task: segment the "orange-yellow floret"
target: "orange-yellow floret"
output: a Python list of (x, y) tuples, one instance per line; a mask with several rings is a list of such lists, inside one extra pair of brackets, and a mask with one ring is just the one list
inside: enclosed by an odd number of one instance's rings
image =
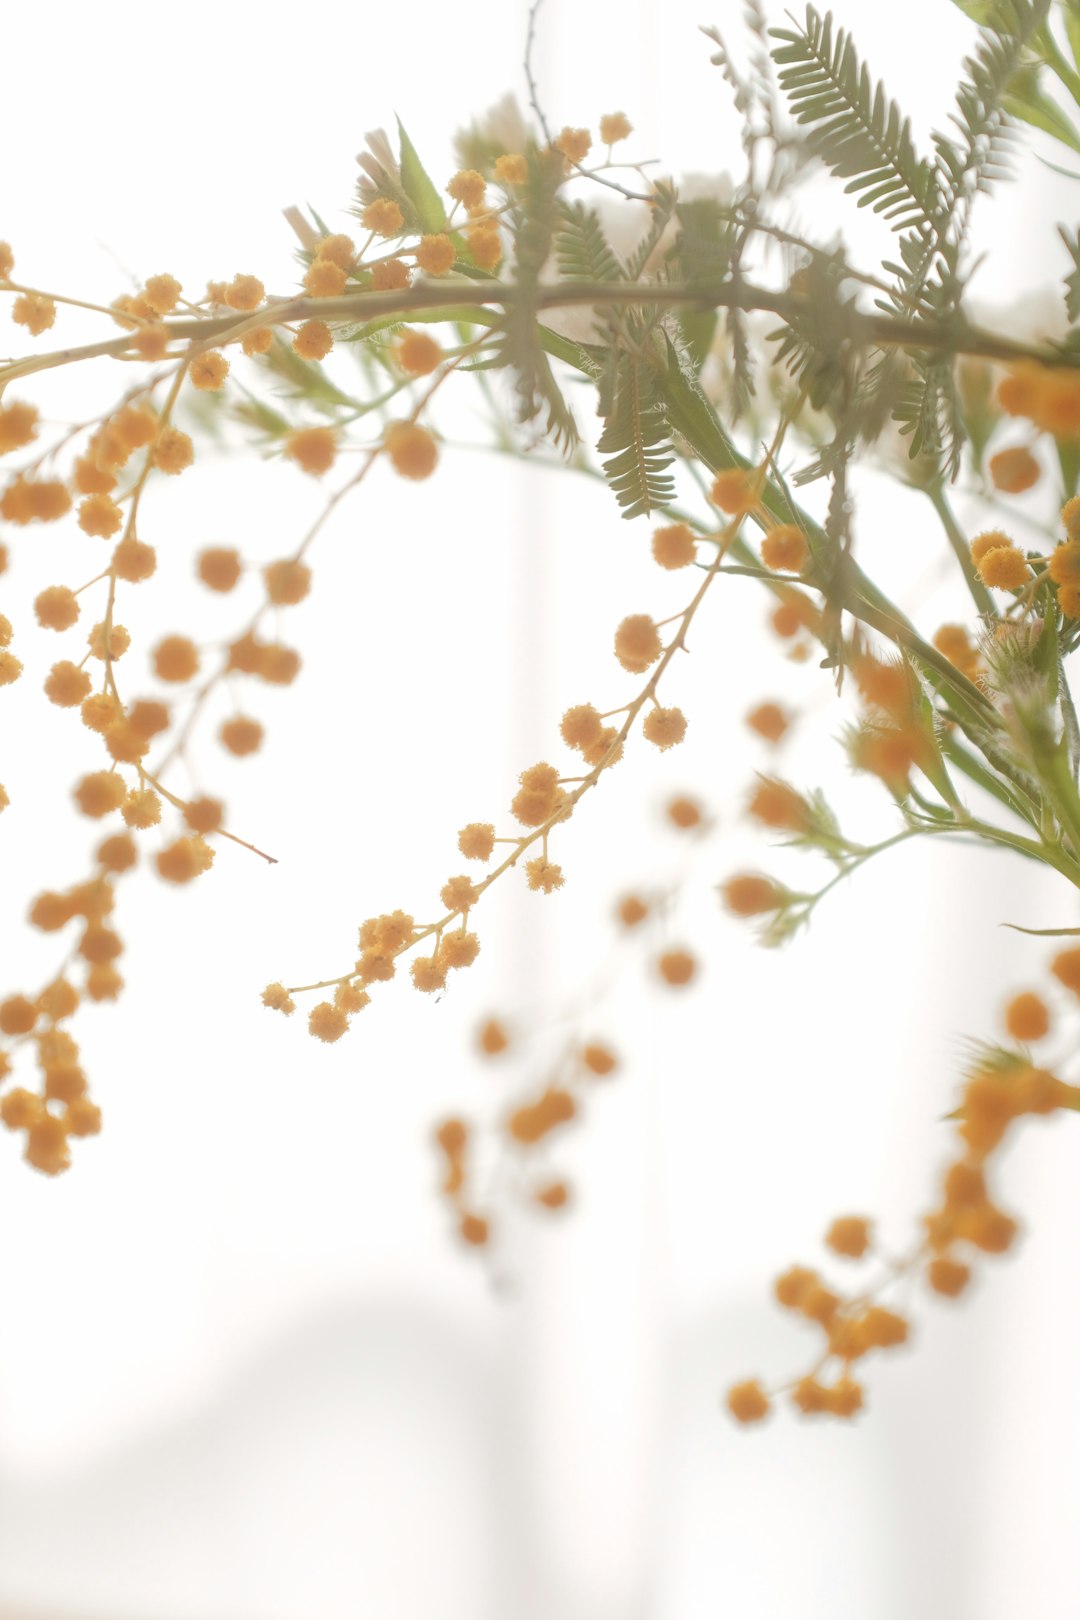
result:
[(447, 968), (437, 955), (414, 958), (411, 963), (410, 970), (413, 983), (416, 989), (422, 992), (432, 993), (445, 987)]
[(98, 964), (91, 967), (85, 980), (85, 991), (90, 1000), (97, 1001), (116, 1000), (124, 986), (124, 979), (112, 964)]
[(690, 983), (697, 973), (697, 960), (691, 953), (683, 949), (672, 949), (661, 954), (656, 963), (658, 974), (671, 987), (682, 987)]
[(825, 1244), (836, 1254), (850, 1258), (861, 1258), (872, 1244), (870, 1222), (863, 1216), (840, 1217), (833, 1221), (825, 1236)]
[(142, 359), (155, 363), (165, 357), (168, 348), (169, 336), (167, 327), (162, 324), (154, 323), (134, 332), (130, 339), (130, 347), (136, 351)]
[(1006, 590), (1021, 589), (1031, 579), (1029, 566), (1022, 550), (1012, 545), (986, 550), (976, 563), (977, 570), (984, 583), (991, 588)]
[(182, 286), (175, 278), (167, 274), (158, 274), (148, 279), (141, 295), (145, 302), (158, 317), (172, 312), (176, 306), (182, 291)]
[(549, 894), (562, 887), (564, 882), (564, 875), (561, 867), (541, 856), (527, 862), (525, 868), (528, 887), (532, 890)]
[(198, 672), (200, 663), (198, 649), (189, 638), (179, 635), (171, 635), (162, 639), (155, 647), (152, 654), (153, 666), (159, 679), (172, 683), (181, 683), (192, 679)]
[(333, 347), (333, 335), (329, 326), (321, 320), (313, 319), (302, 324), (294, 336), (292, 346), (295, 352), (303, 359), (315, 362), (323, 360), (330, 352)]
[(755, 874), (738, 874), (725, 881), (719, 888), (725, 907), (736, 916), (749, 917), (779, 910), (784, 904), (784, 891), (770, 878)]
[(592, 144), (591, 137), (587, 129), (572, 128), (568, 126), (562, 130), (553, 143), (556, 149), (562, 153), (568, 164), (580, 164), (588, 154)]
[(797, 573), (802, 571), (808, 559), (808, 550), (805, 536), (800, 528), (790, 524), (781, 524), (768, 531), (761, 541), (761, 557), (766, 566), (773, 570)]
[(229, 360), (219, 351), (209, 351), (195, 357), (190, 363), (188, 373), (193, 386), (199, 391), (219, 391), (223, 386), (229, 371)]
[(757, 1380), (751, 1379), (734, 1385), (727, 1391), (726, 1404), (733, 1418), (742, 1425), (751, 1424), (763, 1420), (771, 1411), (771, 1401)]
[(366, 229), (384, 237), (393, 237), (402, 231), (404, 220), (399, 204), (391, 199), (378, 196), (366, 206), (361, 215), (362, 223)]
[(477, 1044), (481, 1053), (487, 1056), (496, 1056), (508, 1049), (509, 1037), (504, 1026), (498, 1019), (490, 1018), (482, 1026), (477, 1036)]
[(621, 621), (615, 633), (614, 648), (616, 657), (623, 667), (633, 673), (642, 673), (660, 657), (663, 649), (658, 629), (651, 616), (645, 614), (629, 615)]
[(415, 258), (418, 268), (426, 274), (434, 276), (444, 276), (452, 269), (456, 255), (454, 245), (450, 237), (443, 233), (435, 233), (422, 236), (415, 252)]
[(218, 592), (228, 592), (234, 588), (242, 573), (242, 563), (239, 553), (231, 548), (216, 547), (206, 549), (199, 554), (196, 565), (199, 579), (209, 588)]
[(315, 254), (316, 259), (327, 260), (344, 270), (351, 270), (355, 264), (356, 254), (355, 245), (349, 236), (338, 233), (325, 236), (317, 244)]
[(219, 830), (222, 824), (225, 808), (222, 801), (208, 796), (204, 796), (188, 802), (183, 808), (184, 822), (194, 831), (204, 835)]
[(276, 1010), (288, 1015), (295, 1011), (295, 1003), (284, 985), (279, 982), (274, 982), (267, 985), (261, 993), (262, 1004), (272, 1010)]
[(1032, 487), (1040, 477), (1040, 465), (1029, 449), (1023, 447), (1002, 450), (989, 458), (988, 468), (994, 487), (1005, 493), (1014, 494), (1022, 493)]
[(519, 185), (526, 181), (528, 174), (527, 158), (521, 153), (504, 153), (496, 158), (494, 165), (494, 174), (496, 179), (504, 184)]
[(82, 705), (81, 712), (82, 721), (89, 729), (102, 733), (111, 725), (122, 717), (122, 710), (116, 698), (110, 692), (102, 691), (89, 696)]
[(344, 982), (337, 985), (334, 995), (334, 1005), (342, 1012), (350, 1016), (360, 1011), (369, 1004), (371, 999), (369, 993), (357, 984), (350, 982)]
[(613, 1072), (618, 1066), (618, 1059), (608, 1046), (598, 1042), (585, 1044), (581, 1054), (582, 1063), (589, 1072), (597, 1076), (605, 1076)]
[(34, 602), (34, 610), (40, 626), (56, 631), (63, 631), (71, 627), (79, 618), (79, 604), (75, 593), (65, 586), (51, 586), (39, 593)]
[(306, 472), (315, 476), (321, 476), (333, 465), (336, 453), (336, 431), (329, 427), (313, 427), (294, 430), (287, 436), (284, 453), (296, 462)]
[(1039, 1040), (1048, 1033), (1050, 1026), (1050, 1015), (1045, 1003), (1040, 996), (1032, 992), (1024, 992), (1011, 999), (1005, 1010), (1005, 1026), (1010, 1036), (1017, 1041), (1028, 1042)]
[(328, 1000), (315, 1005), (309, 1013), (308, 1028), (311, 1035), (327, 1043), (335, 1042), (345, 1034), (348, 1028), (348, 1019), (345, 1013)]
[(239, 311), (249, 312), (258, 308), (265, 298), (265, 287), (260, 279), (250, 274), (237, 274), (224, 290), (224, 301), (229, 307)]
[(122, 719), (109, 725), (102, 734), (107, 750), (115, 761), (127, 763), (137, 763), (149, 751), (150, 741), (146, 734), (136, 727), (127, 719)]
[(0, 1002), (0, 1032), (14, 1036), (22, 1035), (32, 1030), (38, 1018), (38, 1011), (33, 1002), (23, 995), (14, 995)]
[(257, 751), (263, 741), (264, 727), (254, 719), (237, 716), (223, 723), (219, 732), (219, 737), (224, 747), (235, 756), (242, 757)]
[(123, 515), (119, 506), (107, 494), (99, 494), (86, 497), (79, 505), (77, 522), (87, 535), (105, 538), (110, 538), (122, 527)]
[(117, 481), (111, 472), (100, 467), (88, 456), (76, 458), (74, 465), (73, 478), (76, 490), (80, 494), (107, 494), (116, 487)]
[(947, 1256), (940, 1256), (931, 1260), (927, 1267), (926, 1275), (928, 1283), (932, 1290), (945, 1297), (955, 1298), (966, 1288), (970, 1280), (971, 1272), (968, 1266)]
[(180, 837), (156, 854), (155, 865), (160, 876), (167, 881), (177, 884), (187, 883), (210, 868), (215, 856), (215, 850), (198, 835)]
[(71, 1166), (67, 1143), (68, 1133), (66, 1123), (53, 1115), (43, 1112), (40, 1118), (29, 1126), (23, 1154), (25, 1161), (43, 1173), (51, 1175), (59, 1174)]
[(458, 836), (458, 849), (466, 858), (484, 861), (489, 860), (494, 849), (495, 829), (493, 824), (470, 823), (461, 829)]
[(694, 562), (696, 557), (696, 536), (686, 523), (678, 523), (655, 530), (652, 537), (652, 556), (661, 567), (670, 570), (680, 569)]
[(437, 953), (440, 964), (448, 969), (459, 969), (472, 965), (480, 951), (480, 943), (477, 935), (462, 928), (444, 934)]
[(601, 140), (609, 146), (627, 138), (632, 132), (633, 127), (624, 113), (620, 111), (602, 116), (599, 122), (599, 131)]
[(339, 297), (347, 288), (347, 272), (328, 259), (316, 259), (309, 267), (304, 277), (304, 288), (314, 298)]
[(1014, 548), (1014, 542), (1003, 531), (997, 530), (983, 531), (970, 542), (970, 553), (973, 561), (978, 564), (985, 555), (993, 550), (1003, 548)]
[(484, 200), (486, 185), (484, 178), (477, 170), (458, 170), (452, 177), (445, 188), (450, 197), (470, 210), (480, 207)]
[(63, 660), (53, 665), (44, 683), (44, 690), (50, 701), (61, 707), (73, 707), (81, 703), (90, 692), (92, 684), (90, 675), (71, 661)]
[(423, 480), (430, 476), (438, 461), (438, 450), (435, 440), (428, 431), (417, 423), (406, 421), (398, 421), (390, 424), (385, 430), (384, 441), (387, 453), (395, 470), (400, 476), (413, 480)]
[(269, 601), (277, 605), (296, 605), (308, 595), (311, 583), (311, 570), (305, 563), (292, 559), (283, 559), (267, 565), (262, 571)]
[(36, 437), (39, 414), (36, 407), (26, 402), (12, 400), (8, 405), (0, 404), (0, 455), (21, 448)]
[(53, 932), (64, 926), (76, 912), (69, 896), (53, 891), (43, 891), (33, 902), (29, 912), (29, 919), (32, 925), (46, 932)]
[(44, 1108), (41, 1098), (24, 1088), (16, 1087), (6, 1093), (0, 1101), (0, 1121), (11, 1130), (25, 1130), (44, 1116)]
[(76, 785), (73, 794), (83, 814), (93, 818), (99, 818), (119, 808), (126, 796), (127, 790), (123, 779), (115, 772), (101, 771), (86, 775)]
[(467, 911), (475, 904), (478, 897), (476, 889), (472, 881), (468, 876), (463, 875), (450, 878), (440, 890), (440, 900), (449, 912)]
[(52, 298), (38, 293), (27, 293), (16, 298), (12, 307), (12, 318), (16, 323), (25, 326), (34, 337), (53, 327), (56, 315), (56, 307)]
[(20, 677), (23, 667), (21, 662), (11, 651), (3, 650), (0, 654), (0, 685), (6, 685), (11, 684)]
[(267, 353), (273, 345), (274, 337), (273, 327), (263, 326), (246, 333), (241, 340), (241, 346), (243, 353), (249, 357), (253, 357)]
[(743, 515), (756, 504), (758, 497), (757, 479), (753, 473), (736, 468), (720, 471), (715, 477), (710, 490), (710, 500), (731, 516)]
[(490, 1236), (490, 1229), (489, 1222), (484, 1218), (470, 1212), (464, 1212), (461, 1216), (459, 1226), (460, 1235), (465, 1242), (472, 1246), (483, 1246), (488, 1243)]
[(5, 241), (0, 241), (0, 282), (10, 281), (15, 262), (14, 255), (10, 245)]
[(747, 726), (769, 743), (778, 743), (789, 729), (790, 722), (784, 710), (775, 702), (764, 702), (749, 712), (744, 718)]
[(670, 800), (665, 808), (667, 816), (674, 826), (682, 830), (689, 830), (700, 825), (702, 821), (702, 810), (698, 801), (682, 794)]
[(466, 240), (469, 252), (476, 266), (490, 271), (495, 269), (503, 257), (503, 243), (497, 224), (493, 220), (466, 230)]
[(639, 897), (632, 894), (622, 898), (616, 908), (616, 914), (621, 925), (626, 928), (632, 928), (638, 926), (649, 914), (648, 904)]
[(151, 788), (131, 791), (126, 797), (121, 809), (122, 817), (126, 825), (137, 830), (145, 830), (160, 823), (162, 811), (161, 799)]
[(96, 859), (106, 871), (121, 872), (129, 869), (137, 861), (137, 850), (134, 842), (128, 834), (115, 834), (103, 840), (96, 849)]
[(411, 330), (405, 330), (395, 346), (396, 357), (403, 370), (413, 375), (427, 375), (434, 371), (443, 359), (443, 351), (439, 343), (427, 333)]
[(603, 730), (602, 717), (592, 704), (581, 704), (568, 709), (563, 714), (560, 726), (560, 732), (564, 741), (571, 748), (582, 749), (595, 743), (599, 738)]
[(140, 582), (152, 576), (156, 570), (157, 556), (155, 548), (138, 540), (133, 536), (128, 536), (117, 544), (112, 555), (112, 565), (117, 577), (131, 583)]
[(92, 656), (103, 661), (107, 659), (115, 661), (122, 657), (130, 646), (130, 634), (123, 625), (114, 624), (106, 630), (105, 622), (101, 621), (92, 628), (87, 638)]
[(811, 809), (804, 797), (788, 784), (778, 779), (762, 777), (759, 781), (748, 804), (749, 813), (764, 825), (771, 828), (803, 832), (808, 828), (811, 818)]
[(71, 495), (63, 481), (55, 479), (30, 479), (19, 475), (5, 490), (0, 500), (0, 517), (23, 526), (34, 521), (53, 522), (65, 516), (72, 504)]
[(407, 289), (410, 284), (410, 269), (402, 260), (393, 257), (375, 263), (371, 269), (372, 280), (371, 284), (373, 291), (395, 291)]
[(680, 708), (656, 706), (650, 710), (643, 723), (643, 734), (647, 741), (663, 751), (682, 742), (687, 731), (687, 720)]
[(607, 726), (602, 728), (594, 743), (582, 746), (580, 750), (586, 763), (591, 767), (599, 767), (603, 761), (605, 769), (623, 759), (624, 746), (621, 740), (617, 742), (618, 732), (614, 726)]
[(177, 428), (170, 427), (165, 429), (156, 442), (153, 452), (153, 461), (158, 470), (170, 476), (178, 475), (194, 462), (194, 447), (189, 435)]

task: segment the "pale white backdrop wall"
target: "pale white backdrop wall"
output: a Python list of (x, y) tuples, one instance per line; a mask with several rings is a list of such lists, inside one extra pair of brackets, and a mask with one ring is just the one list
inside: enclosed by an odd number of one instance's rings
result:
[[(818, 1620), (1006, 1620), (1071, 1616), (1079, 1323), (1068, 1285), (1078, 1204), (1069, 1125), (1033, 1132), (1009, 1160), (1008, 1192), (1030, 1227), (1022, 1259), (993, 1267), (962, 1311), (923, 1310), (917, 1350), (875, 1370), (866, 1417), (841, 1433), (779, 1421), (753, 1436), (732, 1430), (718, 1409), (723, 1384), (754, 1370), (775, 1379), (799, 1367), (804, 1345), (767, 1302), (770, 1275), (807, 1257), (837, 1210), (870, 1208), (898, 1246), (940, 1160), (960, 1033), (988, 1031), (1007, 988), (1039, 971), (1045, 954), (998, 922), (1064, 923), (1061, 897), (1021, 869), (953, 848), (905, 849), (837, 894), (807, 940), (769, 957), (717, 911), (710, 884), (764, 851), (737, 808), (759, 756), (739, 717), (766, 692), (808, 711), (784, 767), (803, 786), (821, 782), (869, 834), (884, 810), (839, 764), (826, 675), (779, 665), (756, 597), (711, 602), (676, 695), (692, 720), (686, 746), (661, 760), (638, 748), (563, 835), (567, 888), (551, 900), (496, 890), (484, 905), (482, 961), (438, 1006), (391, 986), (348, 1039), (325, 1051), (258, 1006), (261, 984), (340, 972), (361, 916), (399, 905), (418, 912), (456, 864), (455, 829), (497, 815), (521, 766), (548, 753), (565, 705), (627, 690), (609, 655), (611, 628), (625, 612), (677, 608), (683, 591), (648, 562), (647, 524), (625, 525), (596, 485), (481, 455), (475, 399), (463, 388), (438, 418), (451, 443), (435, 480), (407, 489), (381, 468), (318, 542), (315, 592), (285, 627), (306, 656), (302, 681), (261, 701), (267, 750), (242, 766), (203, 751), (203, 786), (227, 795), (236, 827), (281, 858), (274, 870), (229, 847), (190, 894), (134, 883), (123, 904), (128, 999), (86, 1015), (83, 1041), (108, 1128), (58, 1184), (27, 1173), (11, 1140), (0, 1144), (0, 1617), (34, 1620), (428, 1620)], [(227, 2), (159, 13), (121, 1), (104, 16), (63, 0), (48, 13), (5, 15), (0, 227), (26, 276), (108, 302), (134, 278), (166, 268), (191, 286), (247, 269), (284, 291), (295, 272), (282, 207), (308, 201), (342, 227), (364, 131), (402, 117), (434, 173), (450, 172), (449, 132), (522, 84), (523, 4), (255, 10)], [(475, 1020), (492, 1008), (562, 1004), (613, 950), (619, 973), (595, 1020), (627, 1061), (560, 1156), (579, 1189), (571, 1219), (508, 1229), (488, 1273), (449, 1241), (427, 1131), (446, 1109), (493, 1110), (508, 1090), (468, 1056)], [(535, 62), (552, 123), (587, 123), (620, 106), (636, 125), (635, 147), (681, 175), (737, 163), (737, 129), (698, 22), (737, 34), (737, 7), (547, 0)], [(32, 894), (78, 876), (82, 828), (67, 811), (68, 782), (96, 756), (36, 694), (55, 645), (26, 623), (35, 590), (84, 567), (85, 541), (30, 534), (1, 584), (29, 678), (3, 696), (0, 984), (34, 983), (52, 967), (48, 941), (27, 941), (19, 921)], [(137, 602), (146, 640), (217, 608), (223, 637), (237, 614), (190, 585), (191, 553), (215, 539), (267, 559), (288, 549), (318, 508), (301, 475), (250, 456), (205, 464), (144, 504), (162, 569)], [(947, 0), (844, 4), (834, 7), (924, 134), (944, 118), (971, 28)], [(1007, 306), (1033, 277), (1060, 275), (1046, 218), (1073, 208), (1063, 184), (1033, 163), (984, 210), (983, 298)], [(612, 943), (609, 903), (629, 881), (662, 879), (690, 864), (696, 877), (672, 929), (707, 959), (701, 984), (679, 1001), (654, 994), (637, 953)], [(871, 480), (860, 494), (860, 540), (890, 579), (919, 581), (933, 623), (958, 609), (919, 508)], [(694, 858), (658, 825), (658, 808), (672, 789), (696, 790), (717, 808), (718, 833)], [(104, 408), (112, 378), (90, 371), (25, 390), (62, 421)], [(821, 187), (817, 206), (872, 258), (882, 231)]]

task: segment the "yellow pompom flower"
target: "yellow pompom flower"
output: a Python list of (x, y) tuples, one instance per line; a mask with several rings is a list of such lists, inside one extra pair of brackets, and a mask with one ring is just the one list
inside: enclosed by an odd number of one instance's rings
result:
[(438, 450), (435, 440), (427, 430), (415, 422), (402, 421), (390, 424), (385, 431), (384, 443), (392, 465), (400, 476), (413, 480), (423, 480), (430, 476), (438, 461)]

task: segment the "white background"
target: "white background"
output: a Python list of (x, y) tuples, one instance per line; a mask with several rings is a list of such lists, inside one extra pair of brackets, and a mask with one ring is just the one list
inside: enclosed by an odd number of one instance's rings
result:
[[(359, 918), (398, 905), (423, 916), (459, 860), (453, 836), (466, 819), (499, 820), (520, 767), (551, 753), (566, 704), (624, 702), (632, 686), (609, 656), (611, 629), (627, 611), (674, 612), (685, 590), (648, 561), (648, 524), (624, 525), (600, 485), (448, 447), (436, 479), (406, 487), (382, 466), (316, 545), (314, 596), (283, 621), (306, 660), (300, 683), (244, 698), (268, 725), (265, 753), (237, 764), (202, 736), (199, 783), (228, 797), (232, 826), (281, 858), (274, 870), (226, 845), (208, 878), (175, 894), (144, 878), (123, 887), (126, 1000), (78, 1016), (105, 1130), (58, 1183), (35, 1176), (0, 1142), (0, 1616), (177, 1620), (488, 1620), (817, 1620), (1006, 1620), (1071, 1616), (1079, 1323), (1070, 1288), (1077, 1199), (1070, 1124), (1034, 1126), (1009, 1158), (1004, 1196), (1028, 1228), (1022, 1258), (991, 1265), (962, 1309), (918, 1303), (917, 1348), (873, 1369), (865, 1417), (838, 1431), (779, 1418), (758, 1434), (733, 1430), (718, 1408), (723, 1386), (753, 1372), (775, 1382), (800, 1370), (811, 1348), (769, 1303), (769, 1277), (796, 1258), (812, 1262), (832, 1214), (865, 1208), (899, 1248), (929, 1195), (965, 1034), (992, 1035), (1004, 994), (1043, 973), (1047, 950), (997, 924), (1071, 924), (1070, 898), (1017, 865), (954, 847), (904, 848), (836, 893), (806, 938), (774, 957), (718, 911), (711, 885), (746, 863), (782, 868), (738, 808), (764, 756), (740, 724), (754, 700), (780, 696), (806, 712), (782, 767), (801, 786), (825, 785), (857, 837), (888, 827), (887, 808), (843, 767), (827, 674), (783, 663), (752, 588), (710, 601), (670, 692), (691, 717), (685, 748), (660, 758), (640, 743), (559, 836), (567, 888), (548, 900), (503, 883), (483, 905), (481, 961), (436, 1006), (395, 984), (332, 1049), (258, 1006), (262, 984), (335, 975), (350, 962)], [(306, 201), (343, 229), (364, 131), (402, 119), (435, 175), (451, 172), (450, 133), (522, 83), (522, 4), (263, 11), (197, 1), (168, 14), (129, 4), (6, 16), (0, 226), (27, 280), (106, 301), (160, 269), (192, 286), (248, 270), (285, 292), (296, 274), (282, 207)], [(33, 625), (29, 602), (44, 584), (88, 578), (101, 553), (73, 528), (9, 533), (15, 561), (0, 590), (28, 675), (0, 706), (0, 775), (14, 800), (0, 827), (0, 984), (30, 988), (53, 970), (56, 940), (29, 937), (20, 920), (34, 893), (79, 879), (91, 838), (67, 806), (69, 782), (98, 763), (92, 737), (38, 696), (58, 641)], [(737, 7), (548, 2), (535, 61), (552, 124), (587, 124), (621, 106), (636, 126), (633, 148), (678, 175), (738, 165), (737, 127), (698, 22), (738, 35)], [(437, 1196), (430, 1125), (450, 1108), (489, 1118), (542, 1074), (546, 1025), (602, 964), (615, 986), (580, 1027), (609, 1037), (626, 1060), (556, 1156), (578, 1193), (568, 1219), (504, 1223), (491, 1269), (455, 1245)], [(144, 648), (166, 629), (228, 637), (245, 604), (210, 602), (190, 584), (193, 552), (216, 541), (263, 561), (288, 552), (318, 510), (318, 492), (296, 471), (249, 455), (200, 467), (145, 499), (142, 535), (159, 547), (159, 575), (120, 602)], [(925, 137), (946, 115), (971, 27), (946, 0), (845, 4), (834, 7)], [(1002, 307), (1065, 269), (1048, 221), (1070, 215), (1066, 187), (1029, 160), (1021, 183), (983, 206), (982, 297)], [(929, 628), (960, 609), (923, 507), (871, 479), (859, 496), (862, 555)], [(654, 990), (646, 951), (615, 941), (608, 916), (619, 891), (687, 874), (691, 881), (668, 933), (703, 956), (701, 983), (679, 998)], [(106, 367), (21, 388), (58, 422), (106, 410), (119, 386)], [(515, 1069), (482, 1070), (468, 1050), (477, 1019), (527, 1009), (538, 1035)], [(868, 264), (884, 249), (883, 230), (820, 186), (805, 223), (824, 235), (840, 220)], [(695, 852), (661, 825), (664, 798), (686, 788), (716, 810), (716, 835)], [(462, 386), (438, 419), (449, 441), (482, 440), (476, 397)]]

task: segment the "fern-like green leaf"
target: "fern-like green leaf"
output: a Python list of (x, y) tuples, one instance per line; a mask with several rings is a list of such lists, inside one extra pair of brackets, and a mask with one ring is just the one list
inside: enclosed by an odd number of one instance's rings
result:
[(934, 166), (917, 156), (910, 134), (910, 125), (880, 83), (875, 86), (865, 65), (860, 63), (850, 36), (841, 28), (834, 33), (831, 13), (821, 18), (813, 6), (807, 4), (805, 26), (795, 31), (774, 28), (769, 32), (783, 43), (772, 51), (781, 83), (798, 123), (807, 126), (809, 144), (838, 177), (847, 179), (846, 192), (855, 193), (860, 206), (870, 206), (892, 222), (894, 229), (915, 228), (931, 235), (937, 202)]
[(555, 241), (556, 256), (560, 277), (569, 280), (613, 282), (623, 279), (622, 266), (606, 239), (598, 215), (583, 203), (560, 200), (562, 222)]
[(550, 254), (560, 216), (558, 194), (563, 177), (563, 159), (557, 151), (541, 152), (534, 149), (528, 155), (528, 174), (513, 222), (517, 296), (506, 310), (497, 352), (502, 363), (514, 371), (520, 423), (532, 421), (546, 405), (546, 432), (563, 452), (569, 454), (580, 438), (573, 415), (559, 388), (539, 334), (535, 296), (544, 264)]
[(659, 383), (651, 364), (639, 353), (615, 349), (611, 370), (603, 381), (602, 396), (606, 405), (605, 425), (596, 448), (603, 459), (603, 470), (627, 520), (669, 503), (674, 497), (674, 480), (666, 470), (674, 459), (671, 431)]
[(1030, 49), (1038, 31), (1046, 21), (1050, 0), (992, 0), (976, 48), (964, 61), (965, 76), (957, 92), (956, 111), (950, 116), (959, 138), (934, 132), (943, 220), (962, 223), (964, 209), (976, 192), (988, 189), (992, 181), (1006, 177), (1009, 136), (1007, 100), (1011, 89), (1024, 68), (1030, 66)]
[(1075, 230), (1070, 234), (1065, 227), (1058, 225), (1058, 232), (1073, 262), (1073, 268), (1064, 279), (1066, 291), (1066, 309), (1069, 322), (1076, 323), (1080, 318), (1080, 231)]

